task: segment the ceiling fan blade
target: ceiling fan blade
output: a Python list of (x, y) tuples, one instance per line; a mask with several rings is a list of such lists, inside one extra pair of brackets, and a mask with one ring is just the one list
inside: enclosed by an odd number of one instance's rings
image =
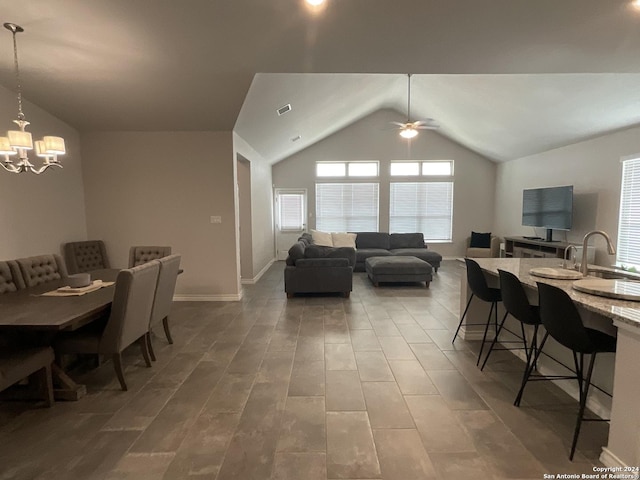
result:
[(415, 128), (422, 130), (436, 130), (440, 128), (439, 125), (422, 125), (414, 127)]
[(393, 122), (388, 122), (392, 124), (403, 128), (407, 126), (407, 123), (404, 123), (392, 121)]

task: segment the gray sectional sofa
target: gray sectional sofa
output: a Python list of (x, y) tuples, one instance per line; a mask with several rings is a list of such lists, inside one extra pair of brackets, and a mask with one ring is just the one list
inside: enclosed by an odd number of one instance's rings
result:
[(310, 234), (303, 234), (289, 250), (284, 275), (286, 295), (290, 298), (296, 293), (342, 293), (344, 297), (349, 297), (352, 287), (352, 275), (355, 262), (355, 249), (348, 247), (327, 247), (314, 245)]
[[(437, 273), (443, 256), (425, 247), (423, 233), (392, 234), (377, 232), (359, 232), (356, 238), (356, 249), (349, 247), (329, 247), (314, 245), (311, 234), (304, 233), (289, 250), (284, 274), (285, 288), (288, 297), (292, 297), (295, 293), (341, 293), (348, 298), (352, 288), (352, 271), (365, 271), (365, 260), (371, 257), (404, 256), (416, 257), (429, 263)], [(418, 281), (430, 282), (431, 278), (422, 278)]]
[(356, 258), (354, 271), (365, 271), (365, 265), (366, 259), (370, 257), (391, 256), (413, 256), (429, 263), (433, 268), (437, 272), (443, 257), (436, 252), (427, 248), (424, 242), (424, 237), (422, 233), (396, 233), (392, 234), (381, 232), (358, 232), (356, 240)]

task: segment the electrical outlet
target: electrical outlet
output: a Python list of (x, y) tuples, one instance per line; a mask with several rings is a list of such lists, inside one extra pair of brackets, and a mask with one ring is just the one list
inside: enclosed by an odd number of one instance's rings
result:
[(221, 224), (222, 222), (221, 216), (211, 216), (210, 219), (210, 223), (215, 224)]

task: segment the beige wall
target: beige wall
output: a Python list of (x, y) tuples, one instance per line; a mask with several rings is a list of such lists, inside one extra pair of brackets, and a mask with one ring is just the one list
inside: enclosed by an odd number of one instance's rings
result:
[(251, 165), (249, 161), (238, 155), (237, 160), (238, 209), (239, 215), (239, 235), (241, 275), (241, 279), (244, 280), (253, 278), (252, 228), (251, 197)]
[[(127, 266), (129, 246), (134, 245), (172, 245), (173, 251), (183, 255), (181, 267), (186, 271), (179, 277), (176, 292), (177, 297), (208, 300), (230, 300), (239, 298), (239, 266), (236, 261), (235, 188), (235, 163), (231, 132), (104, 132), (83, 135), (82, 144), (88, 232), (90, 237), (104, 240), (110, 257), (115, 267)], [(222, 216), (222, 223), (213, 225), (210, 221), (210, 216)]]
[[(67, 155), (60, 157), (64, 169), (50, 168), (40, 176), (29, 173), (11, 174), (0, 167), (0, 259), (10, 259), (47, 253), (61, 253), (61, 244), (71, 241), (86, 240), (86, 225), (79, 136), (77, 131), (45, 111), (28, 102), (24, 102), (23, 109), (27, 119), (32, 124), (27, 127), (35, 141), (45, 135), (62, 136), (66, 141)], [(0, 132), (17, 128), (11, 121), (17, 117), (17, 101), (14, 93), (0, 86), (0, 110), (2, 117)], [(39, 159), (33, 155), (29, 155), (33, 164), (40, 165)]]
[(253, 269), (251, 278), (255, 280), (274, 259), (275, 255), (274, 235), (273, 206), (272, 172), (270, 164), (240, 136), (234, 133), (234, 149), (237, 154), (249, 161), (251, 173), (251, 205), (252, 259)]
[[(615, 243), (617, 236), (621, 174), (622, 170), (621, 158), (640, 153), (640, 127), (626, 130), (502, 164), (498, 168), (497, 174), (495, 230), (503, 235), (530, 235), (534, 232), (531, 227), (521, 226), (522, 190), (526, 188), (566, 185), (574, 185), (574, 225), (570, 232), (554, 231), (554, 239), (580, 243), (585, 233), (591, 230), (598, 229), (606, 231)], [(615, 258), (607, 255), (604, 240), (596, 237), (592, 241), (596, 248), (596, 264), (611, 264)], [(537, 229), (538, 235), (543, 237), (544, 229)]]
[(380, 208), (379, 231), (388, 231), (389, 213), (389, 164), (391, 160), (455, 160), (453, 243), (432, 244), (431, 248), (448, 257), (462, 256), (466, 248), (466, 239), (472, 230), (489, 232), (493, 223), (493, 213), (496, 166), (493, 162), (455, 143), (436, 133), (424, 131), (410, 143), (400, 137), (396, 131), (389, 129), (389, 121), (405, 121), (396, 112), (383, 110), (373, 114), (314, 145), (278, 163), (273, 166), (273, 181), (276, 188), (306, 188), (308, 193), (309, 228), (315, 228), (315, 161), (376, 160), (380, 162)]

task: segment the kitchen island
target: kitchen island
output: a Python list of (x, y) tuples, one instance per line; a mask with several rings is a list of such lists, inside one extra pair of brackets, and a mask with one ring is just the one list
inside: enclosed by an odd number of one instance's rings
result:
[[(528, 273), (535, 267), (561, 267), (562, 259), (506, 258), (476, 259), (482, 269), (490, 286), (499, 287), (498, 268), (513, 273), (524, 285), (531, 302), (537, 304), (537, 282), (547, 283), (565, 290), (576, 304), (586, 325), (617, 336), (617, 351), (615, 355), (604, 355), (598, 358), (592, 382), (603, 390), (613, 394), (612, 400), (594, 389), (594, 395), (590, 394), (589, 408), (599, 415), (611, 419), (608, 443), (603, 449), (599, 460), (608, 467), (636, 467), (640, 465), (640, 411), (638, 404), (640, 393), (640, 302), (607, 298), (577, 291), (572, 288), (573, 281), (542, 278)], [(461, 329), (461, 337), (470, 340), (482, 340), (483, 326), (469, 327), (465, 324), (486, 322), (489, 306), (483, 302), (473, 300)], [(567, 364), (571, 364), (570, 353), (553, 341), (545, 352)], [(543, 359), (538, 368), (544, 374), (557, 374), (562, 372), (557, 364)], [(461, 279), (461, 313), (470, 295), (467, 287), (466, 274)], [(559, 386), (577, 398), (577, 386), (559, 382)], [(505, 312), (500, 305), (499, 317)]]

